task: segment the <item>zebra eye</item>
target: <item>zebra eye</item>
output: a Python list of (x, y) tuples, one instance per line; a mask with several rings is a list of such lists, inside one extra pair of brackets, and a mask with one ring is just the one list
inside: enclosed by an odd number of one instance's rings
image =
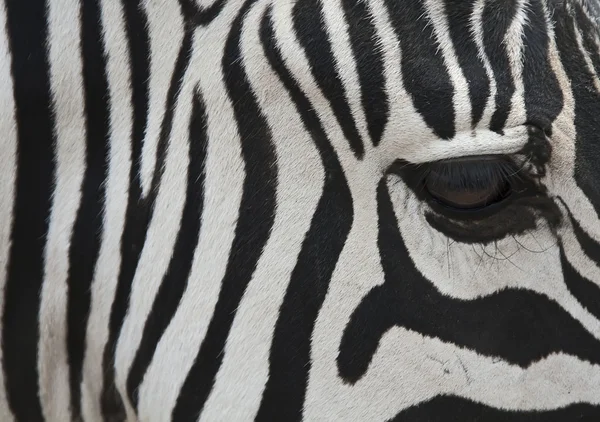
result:
[(473, 157), (468, 158), (449, 160), (432, 164), (429, 171), (424, 180), (424, 187), (428, 193), (436, 202), (447, 207), (460, 210), (478, 210), (501, 202), (511, 194), (511, 179), (516, 173), (511, 163), (505, 160), (489, 157)]

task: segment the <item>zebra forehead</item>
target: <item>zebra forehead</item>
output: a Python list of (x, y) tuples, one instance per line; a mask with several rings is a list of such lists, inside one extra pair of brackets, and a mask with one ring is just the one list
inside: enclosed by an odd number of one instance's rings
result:
[[(556, 19), (563, 18), (564, 3), (550, 4), (544, 1), (422, 0), (397, 1), (391, 0), (345, 0), (326, 2), (303, 0), (286, 7), (284, 1), (269, 10), (262, 22), (262, 37), (270, 36), (276, 39), (266, 47), (281, 50), (288, 71), (300, 81), (312, 74), (311, 86), (321, 94), (317, 100), (329, 103), (353, 151), (359, 156), (363, 153), (365, 141), (370, 140), (376, 145), (387, 140), (395, 143), (402, 138), (411, 138), (409, 145), (401, 141), (409, 160), (426, 162), (427, 156), (410, 155), (411, 148), (425, 140), (460, 140), (465, 154), (511, 152), (524, 146), (524, 137), (514, 144), (511, 136), (504, 137), (505, 149), (500, 151), (483, 147), (499, 144), (494, 134), (504, 135), (507, 130), (530, 123), (549, 132), (563, 105), (563, 95), (552, 66), (552, 58), (558, 53), (551, 48), (556, 37)], [(438, 156), (430, 150), (430, 160), (462, 152), (455, 150)]]

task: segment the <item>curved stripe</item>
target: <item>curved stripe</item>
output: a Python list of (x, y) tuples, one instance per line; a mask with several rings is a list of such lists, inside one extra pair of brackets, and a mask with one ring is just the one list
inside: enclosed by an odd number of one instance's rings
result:
[(16, 420), (35, 421), (42, 420), (43, 416), (39, 393), (38, 353), (40, 332), (45, 326), (40, 324), (40, 296), (44, 274), (44, 250), (46, 245), (55, 173), (54, 156), (54, 136), (55, 122), (52, 110), (52, 94), (50, 88), (49, 53), (47, 49), (49, 39), (46, 3), (40, 0), (25, 2), (12, 0), (6, 2), (7, 29), (12, 57), (12, 71), (18, 136), (17, 153), (17, 167), (12, 240), (4, 297), (2, 324), (3, 369), (5, 376), (8, 401)]
[(303, 241), (275, 326), (269, 360), (269, 375), (256, 420), (260, 421), (283, 420), (301, 420), (311, 362), (311, 340), (316, 318), (323, 303), (332, 274), (352, 223), (353, 208), (352, 201), (346, 180), (336, 153), (306, 95), (289, 70), (289, 59), (282, 51), (282, 45), (273, 41), (278, 30), (272, 16), (262, 22), (262, 39), (270, 64), (281, 80), (296, 104), (297, 109), (312, 137), (321, 159), (325, 172), (325, 183), (308, 231)]
[(503, 409), (499, 409), (456, 396), (445, 395), (437, 397), (406, 409), (388, 422), (411, 422), (415, 421), (444, 422), (448, 421), (448, 415), (452, 415), (453, 420), (462, 421), (504, 422), (509, 420), (513, 422), (562, 422), (569, 421), (592, 422), (600, 419), (600, 407), (587, 404), (572, 404), (556, 410), (538, 411), (519, 411)]
[(207, 400), (223, 361), (225, 345), (241, 300), (256, 269), (257, 263), (270, 236), (274, 221), (275, 207), (275, 190), (278, 178), (278, 168), (273, 151), (272, 134), (249, 83), (247, 72), (244, 68), (240, 42), (242, 28), (246, 13), (251, 9), (256, 0), (248, 0), (239, 11), (226, 42), (222, 63), (227, 93), (232, 104), (239, 132), (244, 135), (241, 148), (246, 173), (235, 234), (224, 277), (221, 283), (221, 290), (203, 342), (193, 366), (188, 373), (172, 415), (174, 420), (185, 420), (187, 416), (200, 414)]
[[(18, 139), (13, 80), (11, 72), (12, 60), (9, 45), (10, 41), (8, 32), (5, 0), (1, 0), (0, 5), (0, 82), (0, 102), (3, 108), (0, 118), (0, 132), (3, 136), (2, 151), (0, 155), (0, 221), (4, 222), (0, 226), (0, 312), (4, 313), (5, 294), (8, 272), (8, 265), (12, 240), (11, 233), (13, 227), (16, 193), (17, 157), (17, 145)], [(0, 421), (13, 422), (14, 417), (9, 407), (6, 388), (5, 371), (0, 370)], [(0, 347), (0, 363), (3, 359), (3, 351)], [(0, 330), (0, 344), (3, 344), (2, 339), (3, 330)]]
[[(84, 420), (99, 420), (102, 412), (101, 395), (103, 388), (103, 376), (106, 372), (103, 366), (103, 352), (109, 337), (109, 321), (111, 305), (115, 295), (118, 276), (122, 264), (121, 245), (130, 185), (122, 180), (128, 180), (132, 165), (131, 160), (132, 146), (130, 141), (133, 130), (133, 113), (123, 111), (132, 109), (129, 61), (123, 59), (128, 57), (128, 47), (126, 37), (124, 16), (120, 3), (109, 0), (103, 0), (99, 2), (100, 22), (102, 29), (102, 43), (106, 59), (106, 70), (108, 117), (108, 135), (107, 174), (104, 183), (104, 190), (101, 240), (89, 294), (91, 298), (89, 315), (86, 329), (81, 398), (81, 409)], [(107, 407), (105, 402), (104, 409), (112, 412), (104, 415), (108, 418), (121, 411), (120, 407), (114, 403)]]

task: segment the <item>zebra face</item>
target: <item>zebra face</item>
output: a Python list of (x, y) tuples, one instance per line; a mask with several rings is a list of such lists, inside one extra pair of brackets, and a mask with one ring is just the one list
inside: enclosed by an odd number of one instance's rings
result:
[(0, 2), (0, 407), (1, 422), (51, 420), (353, 421), (434, 420), (574, 420), (583, 415), (597, 421), (600, 410), (600, 43), (598, 0), (32, 0)]

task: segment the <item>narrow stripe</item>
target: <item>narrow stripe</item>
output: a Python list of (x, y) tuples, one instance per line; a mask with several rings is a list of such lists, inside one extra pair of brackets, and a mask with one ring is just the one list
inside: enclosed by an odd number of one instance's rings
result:
[[(55, 121), (55, 154), (54, 159), (56, 163), (53, 198), (45, 257), (44, 281), (41, 292), (39, 353), (38, 358), (38, 370), (40, 374), (40, 396), (44, 417), (48, 420), (71, 420), (70, 373), (67, 349), (67, 333), (69, 329), (67, 312), (69, 289), (68, 279), (71, 260), (69, 253), (73, 251), (70, 244), (74, 226), (81, 205), (83, 176), (86, 170), (86, 123), (84, 111), (84, 85), (82, 73), (82, 57), (80, 37), (82, 33), (81, 20), (81, 6), (78, 0), (61, 0), (48, 3), (48, 14), (50, 79)], [(69, 340), (78, 342), (84, 340), (70, 337)], [(65, 31), (64, 27), (72, 27), (73, 31)], [(84, 280), (73, 280), (74, 283), (84, 283)]]
[(517, 11), (505, 37), (504, 44), (508, 57), (512, 79), (515, 88), (511, 98), (510, 111), (505, 124), (507, 128), (517, 127), (526, 123), (526, 114), (524, 96), (523, 67), (523, 57), (525, 38), (524, 38), (526, 26), (531, 28), (531, 23), (530, 19), (533, 12), (531, 8), (530, 0), (517, 0)]
[[(129, 198), (121, 246), (122, 265), (120, 270), (117, 288), (111, 310), (109, 321), (109, 338), (104, 350), (103, 363), (104, 370), (102, 407), (105, 414), (119, 414), (121, 410), (114, 398), (114, 356), (117, 340), (126, 314), (132, 283), (145, 242), (155, 194), (143, 198), (140, 175), (140, 164), (142, 155), (143, 139), (147, 124), (149, 67), (149, 44), (146, 19), (137, 0), (121, 0), (125, 22), (125, 27), (128, 43), (129, 63), (131, 74), (130, 82), (132, 87), (133, 126), (131, 138), (132, 146), (132, 164), (129, 179)], [(161, 168), (164, 151), (159, 145), (156, 168)], [(156, 172), (154, 176), (159, 177), (161, 172)]]
[(406, 90), (410, 95), (416, 109), (422, 116), (427, 124), (440, 139), (451, 139), (456, 135), (455, 117), (456, 113), (453, 102), (454, 90), (450, 77), (444, 65), (444, 60), (434, 33), (430, 20), (422, 3), (413, 1), (400, 4), (393, 0), (386, 0), (385, 3), (402, 52), (401, 63), (403, 80)]
[(355, 156), (360, 159), (364, 154), (364, 143), (360, 136), (348, 102), (348, 98), (338, 71), (335, 66), (335, 58), (332, 50), (333, 48), (324, 27), (322, 7), (317, 0), (308, 0), (294, 4), (293, 11), (294, 29), (309, 61), (311, 70), (317, 84), (322, 93), (329, 103), (347, 141)]
[(402, 54), (394, 26), (391, 20), (384, 0), (369, 0), (369, 12), (372, 17), (384, 64), (385, 88), (390, 99), (389, 104), (389, 120), (381, 147), (382, 155), (387, 160), (381, 163), (382, 168), (387, 168), (399, 154), (414, 162), (430, 161), (438, 157), (432, 156), (431, 141), (437, 138), (437, 144), (450, 144), (444, 140), (439, 139), (425, 120), (423, 115), (419, 113), (404, 86), (404, 75), (402, 69)]
[[(190, 81), (190, 94), (196, 87), (205, 101), (208, 143), (205, 167), (204, 206), (200, 236), (187, 286), (176, 312), (157, 345), (152, 359), (139, 388), (139, 398), (138, 411), (140, 420), (169, 420), (181, 389), (198, 353), (210, 322), (205, 316), (213, 314), (227, 265), (234, 237), (245, 176), (240, 137), (235, 121), (235, 117), (221, 73), (221, 60), (227, 39), (226, 34), (236, 16), (232, 13), (227, 15), (228, 21), (221, 32), (209, 31), (198, 31), (193, 41), (192, 56), (186, 76)], [(161, 397), (161, 407), (156, 409), (156, 397)], [(212, 54), (204, 54), (204, 47), (208, 45)], [(187, 107), (191, 102), (191, 95), (188, 102), (181, 105)]]
[(47, 233), (54, 179), (53, 148), (53, 135), (54, 121), (51, 111), (51, 102), (48, 54), (45, 48), (48, 44), (45, 1), (39, 0), (24, 2), (18, 0), (6, 0), (8, 30), (12, 55), (12, 70), (18, 134), (16, 191), (11, 251), (8, 267), (8, 275), (5, 291), (2, 324), (3, 369), (5, 374), (8, 399), (16, 420), (39, 421), (43, 418), (39, 395), (37, 354), (38, 355), (40, 295), (44, 268), (43, 256)]
[(273, 329), (306, 233), (310, 226), (324, 184), (324, 174), (319, 156), (308, 129), (298, 112), (293, 97), (270, 67), (261, 37), (270, 37), (264, 31), (269, 19), (264, 13), (268, 2), (263, 2), (249, 13), (242, 32), (242, 54), (249, 78), (260, 106), (272, 131), (278, 168), (277, 207), (272, 233), (257, 264), (257, 268), (238, 307), (225, 350), (223, 363), (201, 417), (200, 421), (229, 420), (255, 420), (269, 373), (269, 354), (273, 336)]
[[(470, 132), (472, 128), (472, 106), (469, 95), (469, 86), (459, 62), (456, 52), (457, 49), (464, 49), (462, 45), (455, 46), (450, 34), (449, 21), (459, 19), (459, 11), (453, 9), (451, 19), (449, 16), (449, 11), (445, 9), (445, 5), (443, 1), (437, 0), (425, 0), (424, 5), (432, 25), (434, 34), (440, 51), (442, 55), (444, 64), (453, 87), (453, 101), (455, 116), (454, 127), (457, 132)], [(473, 61), (474, 55), (469, 61)]]
[[(573, 232), (565, 236), (563, 235), (561, 240), (560, 247), (561, 252), (560, 257), (564, 276), (565, 284), (569, 291), (585, 309), (598, 319), (600, 319), (600, 279), (597, 275), (596, 269), (600, 270), (600, 243), (594, 241), (585, 231), (571, 213), (566, 203), (561, 199), (560, 201), (564, 207), (563, 211), (565, 215), (570, 221), (570, 226), (566, 229)], [(573, 253), (575, 249), (573, 243), (578, 244), (580, 253), (576, 255)], [(587, 278), (595, 275), (597, 278)], [(590, 261), (584, 259), (586, 256)]]
[[(592, 77), (594, 87), (599, 94), (600, 92), (600, 60), (597, 54), (596, 55), (598, 47), (595, 43), (595, 41), (591, 39), (591, 32), (597, 33), (594, 29), (590, 30), (590, 28), (575, 28), (575, 34), (578, 48), (582, 53), (587, 68)], [(577, 19), (581, 22), (588, 18), (579, 6), (579, 8), (575, 6)]]
[(600, 133), (597, 128), (600, 114), (600, 92), (596, 91), (594, 82), (597, 78), (590, 70), (586, 64), (585, 57), (586, 53), (577, 42), (576, 30), (578, 26), (584, 31), (593, 29), (591, 22), (583, 20), (579, 22), (565, 12), (566, 17), (556, 20), (556, 40), (562, 63), (567, 75), (572, 82), (571, 87), (575, 101), (574, 120), (576, 132), (576, 139), (569, 142), (575, 142), (574, 175), (577, 185), (592, 204), (595, 211), (595, 219), (600, 218), (600, 187), (597, 182), (600, 178), (600, 169), (597, 164), (597, 147), (600, 142)]
[[(109, 128), (108, 137), (109, 143), (107, 176), (104, 191), (104, 209), (102, 225), (103, 229), (100, 249), (91, 287), (91, 307), (88, 321), (83, 366), (82, 395), (82, 414), (85, 421), (101, 420), (102, 407), (112, 413), (104, 413), (106, 421), (120, 416), (121, 409), (114, 395), (101, 406), (101, 395), (104, 385), (103, 353), (109, 337), (109, 323), (111, 307), (117, 286), (117, 281), (121, 266), (121, 241), (125, 223), (125, 215), (128, 205), (129, 181), (132, 164), (132, 148), (131, 139), (133, 124), (132, 102), (128, 48), (125, 29), (125, 22), (121, 4), (112, 0), (101, 0), (99, 4), (101, 17), (103, 49), (105, 54), (108, 89), (107, 98), (109, 110), (108, 122)], [(110, 391), (114, 391), (113, 386), (106, 386)]]
[(109, 163), (108, 140), (109, 133), (108, 90), (104, 52), (100, 22), (100, 13), (98, 0), (83, 1), (81, 12), (82, 28), (83, 88), (85, 95), (86, 139), (85, 162), (85, 174), (82, 189), (81, 205), (75, 223), (69, 252), (68, 301), (67, 317), (68, 321), (68, 329), (67, 342), (70, 374), (71, 408), (72, 416), (75, 420), (81, 417), (81, 388), (86, 332), (91, 303), (91, 285), (100, 247), (104, 207), (105, 185)]
[[(181, 222), (186, 190), (186, 181), (187, 157), (188, 125), (192, 99), (190, 86), (182, 88), (190, 56), (191, 33), (187, 33), (183, 40), (176, 63), (168, 94), (167, 103), (168, 112), (163, 121), (158, 149), (160, 171), (154, 174), (152, 185), (153, 196), (149, 213), (149, 221), (144, 234), (144, 243), (133, 276), (133, 280), (128, 283), (127, 311), (121, 320), (114, 359), (116, 385), (122, 396), (127, 396), (126, 385), (129, 370), (142, 336), (142, 327), (145, 319), (151, 311), (152, 303), (169, 264)], [(133, 410), (130, 401), (126, 401), (126, 408), (131, 419)]]
[[(0, 221), (3, 221), (0, 225), (0, 310), (4, 309), (9, 257), (11, 245), (11, 232), (13, 228), (13, 215), (15, 202), (17, 167), (17, 148), (18, 136), (13, 81), (11, 72), (12, 60), (9, 45), (10, 41), (7, 26), (5, 0), (1, 0), (0, 5), (0, 101), (4, 110), (0, 115), (0, 131), (3, 135), (2, 148), (2, 154), (0, 154)], [(0, 369), (0, 421), (12, 422), (14, 418), (8, 404), (6, 388), (5, 372)], [(0, 362), (3, 362), (3, 351), (0, 347)], [(0, 330), (0, 344), (3, 344), (2, 337), (3, 330)]]
[(502, 133), (510, 110), (510, 104), (515, 88), (511, 75), (506, 69), (510, 69), (510, 64), (507, 51), (504, 46), (505, 36), (517, 12), (517, 4), (518, 0), (508, 0), (505, 2), (486, 2), (482, 16), (483, 38), (483, 43), (485, 47), (485, 53), (489, 60), (494, 73), (495, 83), (496, 87), (495, 110), (489, 128), (495, 132)]
[(600, 218), (594, 207), (591, 200), (578, 185), (576, 178), (572, 177), (575, 171), (576, 153), (576, 142), (572, 141), (577, 138), (577, 131), (575, 125), (575, 94), (567, 68), (561, 56), (561, 50), (569, 52), (569, 44), (560, 46), (570, 39), (564, 35), (562, 28), (565, 24), (560, 21), (555, 22), (550, 20), (551, 16), (568, 16), (544, 5), (543, 6), (546, 17), (549, 36), (549, 55), (552, 71), (556, 75), (562, 94), (564, 106), (552, 126), (553, 137), (556, 141), (552, 143), (553, 150), (552, 159), (549, 164), (552, 172), (565, 175), (559, 183), (553, 183), (552, 187), (556, 192), (567, 204), (571, 212), (582, 227), (596, 242), (600, 242)]
[(568, 290), (587, 311), (596, 318), (600, 320), (600, 286), (588, 279), (582, 276), (578, 270), (572, 265), (566, 255), (563, 247), (561, 245), (561, 261), (564, 279)]
[[(565, 205), (565, 209), (560, 209), (571, 219), (570, 224), (566, 224), (560, 235), (563, 254), (570, 264), (579, 274), (584, 279), (588, 280), (595, 285), (595, 290), (600, 291), (600, 265), (598, 265), (600, 244), (591, 238), (573, 217), (570, 211), (565, 211), (566, 205), (561, 197), (561, 202)], [(589, 314), (586, 322), (579, 317), (580, 321), (591, 331), (598, 330), (598, 337), (600, 340), (600, 321), (594, 318), (589, 309), (583, 311)], [(589, 298), (575, 298), (573, 295), (573, 301), (577, 301), (580, 306), (584, 309), (583, 304)], [(563, 282), (565, 290), (567, 284)]]
[[(586, 61), (591, 71), (592, 72), (600, 76), (600, 32), (594, 28), (590, 29), (586, 28), (584, 31), (578, 30), (578, 43), (581, 49), (586, 52)], [(579, 3), (573, 4), (578, 22), (583, 22), (591, 18), (586, 13), (584, 9)], [(600, 8), (600, 3), (592, 2), (599, 5), (596, 7)], [(597, 84), (596, 83), (596, 88), (600, 91)]]
[(523, 50), (523, 66), (524, 102), (527, 113), (527, 122), (538, 126), (550, 136), (552, 124), (563, 108), (564, 104), (563, 97), (556, 74), (551, 67), (549, 52), (550, 41), (549, 36), (549, 27), (546, 12), (538, 2), (531, 4), (528, 16), (528, 23), (525, 27), (523, 36), (526, 41)]
[(364, 0), (342, 0), (342, 4), (347, 21), (351, 45), (354, 53), (361, 92), (362, 105), (367, 120), (368, 132), (374, 146), (380, 145), (389, 117), (389, 96), (385, 89), (384, 65), (381, 48), (377, 41), (375, 28)]
[(185, 203), (176, 242), (169, 266), (158, 291), (155, 296), (152, 308), (145, 322), (142, 338), (139, 345), (127, 379), (127, 393), (137, 409), (139, 386), (154, 354), (157, 345), (166, 328), (173, 318), (187, 285), (190, 274), (194, 254), (198, 244), (204, 197), (204, 166), (206, 151), (207, 137), (205, 128), (206, 122), (206, 113), (204, 103), (199, 93), (195, 92), (193, 100), (188, 140), (189, 141), (187, 188)]
[[(487, 101), (490, 95), (490, 84), (489, 77), (482, 54), (478, 47), (476, 39), (481, 36), (479, 30), (473, 27), (473, 16), (477, 0), (445, 0), (445, 10), (452, 13), (446, 13), (448, 22), (448, 31), (451, 39), (458, 64), (464, 73), (470, 101), (470, 127), (473, 129), (477, 127), (483, 116)], [(458, 106), (456, 98), (454, 106)]]
[[(484, 44), (483, 15), (485, 4), (485, 0), (475, 0), (470, 21), (470, 30), (477, 48), (477, 55), (483, 63), (489, 84), (489, 91), (484, 106), (481, 111), (482, 115), (478, 127), (482, 128), (486, 128), (490, 127), (491, 121), (495, 111), (495, 101), (497, 93), (496, 81), (494, 77), (494, 73), (489, 59), (487, 56)], [(473, 113), (477, 113), (477, 102), (473, 102)], [(476, 89), (483, 91), (483, 86)], [(475, 90), (472, 82), (471, 89)], [(457, 2), (462, 3), (462, 0), (456, 0)]]
[(364, 88), (360, 85), (356, 59), (350, 36), (350, 26), (341, 0), (320, 0), (319, 4), (322, 9), (323, 26), (330, 44), (334, 67), (341, 84), (343, 91), (351, 116), (364, 148), (367, 142), (373, 143), (367, 130), (366, 111), (362, 106), (362, 92)]
[[(577, 220), (569, 213), (574, 233), (585, 255), (593, 261), (600, 270), (600, 243), (595, 241), (591, 237), (581, 226)], [(600, 283), (600, 280), (597, 281)], [(600, 304), (600, 301), (597, 302)]]
[(168, 93), (175, 70), (176, 61), (179, 51), (174, 47), (182, 44), (184, 33), (183, 22), (179, 5), (175, 2), (160, 2), (144, 0), (143, 5), (148, 27), (148, 40), (149, 44), (147, 52), (150, 56), (148, 74), (148, 122), (144, 138), (140, 166), (142, 189), (142, 193), (145, 198), (149, 195), (152, 181), (156, 171), (157, 151), (160, 140), (162, 123), (166, 112)]
[(241, 62), (240, 40), (243, 18), (256, 0), (250, 0), (244, 4), (232, 26), (233, 30), (228, 37), (222, 63), (229, 98), (233, 105), (238, 130), (243, 137), (242, 154), (245, 164), (246, 174), (236, 230), (231, 252), (216, 306), (205, 337), (195, 362), (188, 374), (172, 415), (174, 420), (188, 419), (190, 415), (200, 414), (211, 390), (216, 376), (221, 366), (226, 341), (243, 294), (256, 268), (258, 260), (269, 237), (273, 224), (275, 208), (275, 188), (277, 181), (277, 168), (272, 143), (272, 137), (266, 121), (260, 110)]
[(275, 42), (272, 20), (264, 20), (261, 29), (261, 38), (270, 64), (281, 80), (296, 104), (297, 109), (317, 148), (325, 171), (325, 184), (309, 229), (304, 239), (276, 324), (269, 359), (269, 376), (256, 421), (271, 421), (275, 420), (296, 421), (301, 420), (311, 362), (310, 358), (311, 338), (317, 316), (325, 298), (330, 280), (352, 224), (353, 210), (351, 194), (338, 158), (310, 102), (285, 64), (280, 48)]
[(226, 4), (227, 0), (215, 0), (207, 7), (199, 7), (197, 0), (179, 0), (182, 11), (187, 21), (196, 26), (205, 26), (212, 22), (221, 12)]

